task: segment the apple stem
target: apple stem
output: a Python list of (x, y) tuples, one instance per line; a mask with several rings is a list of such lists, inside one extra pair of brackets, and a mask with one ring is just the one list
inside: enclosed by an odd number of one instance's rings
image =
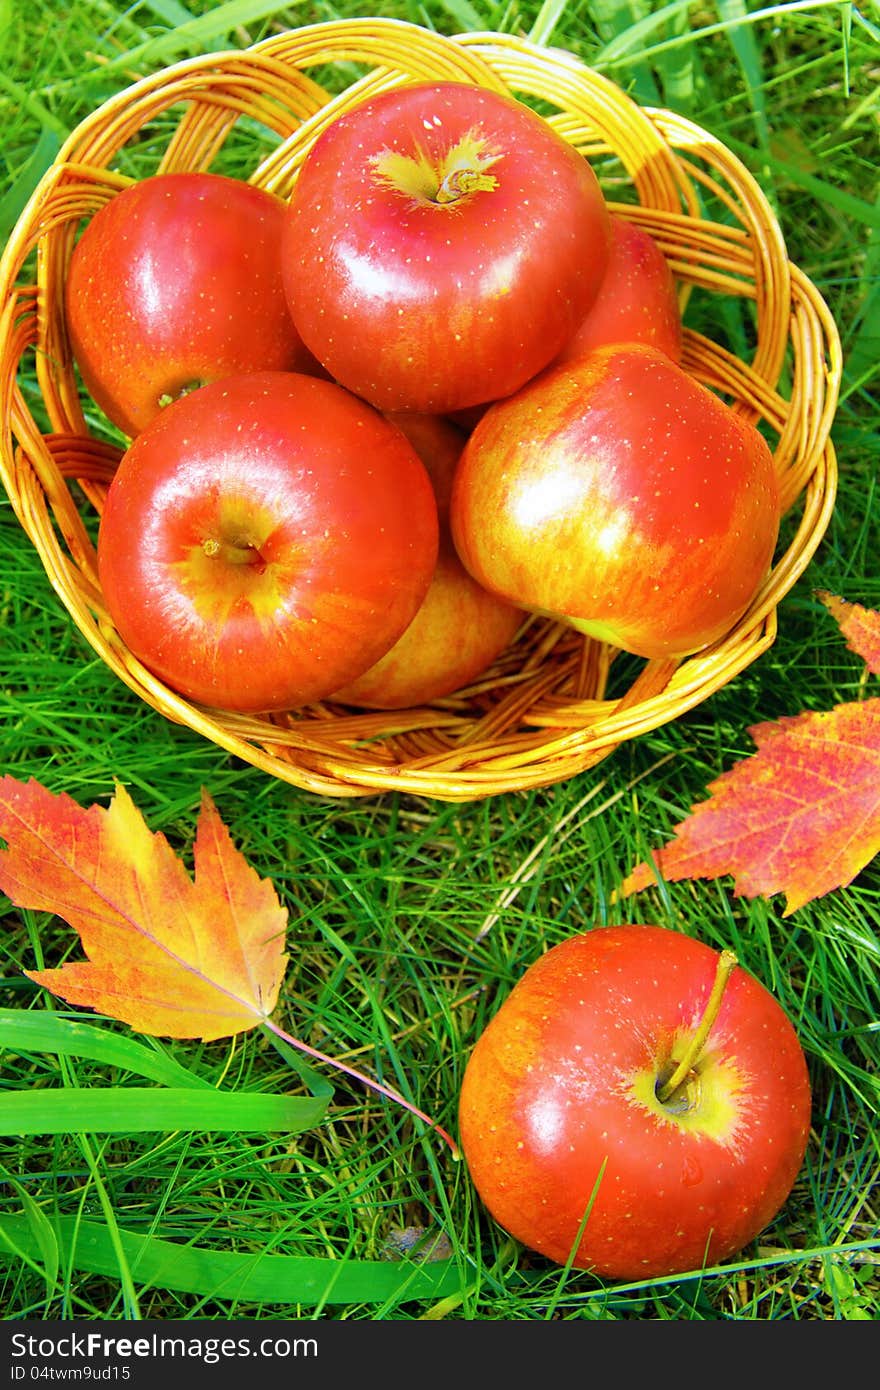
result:
[(669, 1100), (676, 1090), (688, 1077), (697, 1061), (708, 1036), (716, 1020), (728, 980), (739, 960), (732, 951), (725, 949), (720, 953), (712, 988), (699, 1024), (683, 1057), (670, 1076), (657, 1091), (657, 1096), (661, 1103)]
[(157, 404), (163, 409), (171, 404), (201, 387), (205, 382), (200, 379), (195, 379), (182, 385), (176, 393), (165, 392), (160, 395), (157, 400)]
[(240, 543), (220, 541), (212, 537), (204, 539), (202, 548), (206, 556), (210, 559), (218, 556), (222, 556), (223, 561), (228, 564), (249, 565), (262, 564), (262, 557), (257, 547), (247, 542)]
[(494, 176), (485, 173), (478, 168), (455, 167), (446, 173), (439, 185), (434, 201), (441, 205), (453, 203), (476, 191), (490, 191), (496, 187), (497, 181)]
[(491, 191), (497, 187), (497, 178), (486, 171), (503, 157), (492, 152), (478, 132), (470, 131), (444, 154), (433, 157), (417, 145), (412, 156), (388, 149), (371, 158), (374, 179), (380, 184), (414, 199), (442, 206), (453, 205), (480, 191)]

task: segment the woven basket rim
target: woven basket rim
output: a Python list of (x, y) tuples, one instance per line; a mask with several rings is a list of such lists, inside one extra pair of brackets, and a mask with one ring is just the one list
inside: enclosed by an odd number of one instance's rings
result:
[[(553, 784), (593, 767), (622, 744), (683, 715), (736, 677), (775, 641), (778, 605), (808, 567), (831, 519), (836, 491), (836, 459), (830, 436), (842, 375), (840, 339), (832, 315), (815, 285), (789, 260), (781, 228), (761, 188), (736, 155), (694, 122), (665, 109), (642, 107), (576, 55), (511, 35), (485, 31), (443, 36), (401, 19), (320, 20), (249, 46), (181, 60), (131, 83), (94, 110), (72, 131), (22, 213), (0, 257), (0, 382), (3, 392), (0, 475), (17, 517), (76, 627), (113, 673), (157, 711), (273, 777), (320, 796), (356, 797), (396, 790), (431, 799), (464, 801)], [(547, 119), (589, 158), (614, 169), (615, 191), (605, 190), (610, 208), (648, 228), (669, 258), (685, 304), (691, 292), (734, 298), (752, 306), (756, 342), (748, 361), (686, 326), (683, 365), (771, 434), (790, 533), (748, 611), (723, 640), (687, 659), (644, 662), (625, 688), (615, 684), (621, 656), (547, 620), (524, 622), (525, 636), (470, 690), (413, 711), (360, 712), (329, 704), (263, 718), (199, 708), (170, 691), (126, 651), (102, 604), (88, 519), (96, 516), (119, 450), (87, 424), (58, 301), (75, 230), (95, 206), (131, 181), (113, 166), (130, 139), (181, 110), (157, 167), (210, 166), (244, 115), (275, 135), (248, 178), (286, 197), (310, 143), (329, 120), (370, 92), (419, 79), (424, 72), (453, 73), (548, 107)], [(47, 427), (35, 419), (18, 382), (34, 360)], [(353, 62), (361, 72), (331, 91), (319, 82), (324, 70), (347, 74)]]

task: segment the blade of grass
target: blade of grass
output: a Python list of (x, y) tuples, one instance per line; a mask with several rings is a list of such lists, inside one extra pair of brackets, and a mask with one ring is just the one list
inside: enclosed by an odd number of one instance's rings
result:
[[(696, 93), (696, 83), (699, 66), (696, 60), (696, 49), (689, 44), (660, 55), (656, 65), (664, 96), (664, 102), (678, 110), (686, 111), (693, 107)], [(671, 16), (669, 28), (672, 34), (683, 35), (689, 32), (691, 25), (690, 6)]]
[(51, 1294), (57, 1279), (60, 1266), (59, 1246), (51, 1222), (23, 1185), (11, 1174), (5, 1172), (3, 1181), (15, 1191), (22, 1205), (30, 1236), (29, 1251), (19, 1250), (20, 1258), (26, 1258), (45, 1280), (47, 1288), (47, 1295)]
[(265, 1035), (288, 1065), (294, 1069), (313, 1096), (329, 1102), (334, 1097), (334, 1086), (304, 1061), (299, 1053), (282, 1037), (266, 1029)]
[[(280, 1304), (370, 1304), (392, 1300), (436, 1298), (455, 1292), (461, 1283), (461, 1272), (452, 1260), (421, 1265), (406, 1261), (365, 1261), (210, 1250), (120, 1229), (119, 1240), (137, 1284), (219, 1298)], [(59, 1216), (54, 1225), (62, 1260), (77, 1269), (116, 1278), (118, 1265), (107, 1228), (100, 1223)], [(14, 1215), (0, 1218), (0, 1239), (20, 1258), (35, 1251), (28, 1218)]]
[[(204, 15), (193, 18), (169, 31), (146, 40), (126, 52), (115, 55), (100, 64), (101, 75), (115, 71), (137, 69), (152, 70), (172, 62), (185, 52), (208, 52), (219, 40), (224, 39), (239, 27), (258, 22), (278, 13), (277, 0), (228, 0)], [(292, 0), (288, 7), (292, 11), (302, 6), (306, 0)], [(69, 86), (70, 82), (56, 86), (57, 91)]]
[(213, 1091), (204, 1093), (191, 1089), (112, 1087), (72, 1089), (55, 1088), (22, 1092), (5, 1092), (0, 1113), (0, 1135), (183, 1131), (298, 1133), (314, 1126), (323, 1118), (327, 1105), (319, 1099)]
[[(661, 98), (649, 64), (643, 61), (640, 42), (630, 45), (627, 37), (635, 31), (640, 31), (651, 17), (645, 15), (645, 7), (623, 0), (598, 0), (592, 7), (596, 29), (603, 42), (603, 47), (598, 50), (593, 61), (597, 67), (601, 65), (605, 52), (613, 51), (616, 45), (622, 49), (627, 66), (628, 85), (635, 99), (644, 105), (659, 105)], [(609, 65), (613, 66), (615, 60), (613, 56), (609, 59)]]
[[(620, 63), (636, 53), (645, 58), (656, 59), (660, 54), (682, 46), (700, 41), (713, 34), (725, 32), (729, 26), (726, 20), (717, 21), (648, 45), (649, 40), (682, 10), (688, 8), (688, 0), (674, 0), (674, 2), (650, 13), (604, 45), (594, 59), (595, 66), (605, 66)], [(821, 9), (849, 9), (848, 0), (792, 0), (788, 4), (767, 7), (760, 10), (744, 13), (740, 23), (753, 25), (769, 21), (776, 23), (785, 15)]]
[(744, 0), (717, 0), (717, 6), (720, 17), (727, 25), (725, 35), (735, 55), (743, 76), (744, 83), (753, 114), (755, 132), (765, 160), (769, 153), (769, 131), (763, 85), (764, 78), (759, 46), (754, 31), (746, 24), (747, 12)]
[(20, 111), (29, 115), (39, 122), (42, 130), (53, 131), (62, 141), (69, 133), (66, 126), (41, 102), (37, 96), (0, 69), (0, 89), (12, 98), (14, 104)]
[(176, 0), (146, 0), (144, 7), (172, 27), (179, 26), (193, 22), (194, 17), (188, 9)]
[[(868, 379), (869, 374), (875, 371), (880, 353), (880, 228), (875, 225), (871, 229), (867, 242), (862, 269), (862, 282), (864, 286), (864, 294), (860, 305), (843, 338), (850, 379), (855, 383)], [(876, 214), (880, 217), (880, 194), (874, 204)]]
[(530, 41), (539, 45), (544, 45), (548, 44), (559, 20), (567, 7), (567, 0), (544, 0), (540, 10), (528, 34)]
[(53, 160), (61, 145), (61, 139), (56, 129), (44, 125), (30, 157), (13, 182), (0, 199), (0, 242), (7, 238), (41, 178)]
[[(875, 24), (857, 7), (848, 4), (845, 8), (846, 17), (853, 20), (870, 35), (872, 39), (880, 42), (880, 25)], [(846, 32), (851, 33), (851, 25)]]
[(167, 1086), (202, 1088), (214, 1091), (210, 1084), (164, 1053), (91, 1024), (83, 1023), (50, 1014), (0, 1008), (0, 1047), (25, 1053), (44, 1052), (83, 1058), (131, 1072)]
[[(875, 231), (880, 231), (880, 206), (871, 203), (843, 189), (798, 168), (792, 163), (782, 161), (768, 152), (767, 161), (771, 171), (781, 179), (787, 179), (808, 191), (816, 201), (827, 203), (846, 217), (864, 225)], [(733, 150), (747, 156), (750, 151), (729, 135), (726, 143)]]
[(480, 31), (487, 27), (483, 17), (467, 0), (442, 0), (441, 9), (449, 14), (461, 31)]

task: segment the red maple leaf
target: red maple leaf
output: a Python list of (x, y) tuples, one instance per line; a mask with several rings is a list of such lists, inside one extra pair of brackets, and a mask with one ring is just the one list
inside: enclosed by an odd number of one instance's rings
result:
[(747, 897), (786, 894), (786, 916), (805, 903), (851, 881), (880, 850), (880, 699), (842, 705), (830, 712), (809, 712), (751, 728), (758, 751), (709, 784), (710, 799), (694, 806), (669, 843), (652, 856), (656, 870), (643, 862), (626, 878), (619, 891), (622, 897), (655, 883), (658, 872), (667, 881), (734, 874), (736, 891)]
[(835, 618), (847, 642), (849, 649), (861, 657), (873, 674), (880, 674), (880, 613), (843, 599), (822, 589), (816, 593)]
[[(746, 897), (786, 895), (785, 917), (806, 903), (848, 883), (880, 852), (880, 698), (842, 704), (830, 711), (806, 712), (750, 728), (757, 751), (709, 784), (709, 798), (693, 806), (668, 843), (630, 873), (617, 892), (621, 898), (653, 884), (660, 877), (669, 881), (734, 875), (735, 891)], [(822, 591), (819, 596), (835, 617), (851, 649), (861, 655), (871, 671), (880, 673), (880, 614)]]

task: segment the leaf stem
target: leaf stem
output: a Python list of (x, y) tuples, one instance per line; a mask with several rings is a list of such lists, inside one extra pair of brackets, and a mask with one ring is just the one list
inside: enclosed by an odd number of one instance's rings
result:
[(448, 1145), (455, 1159), (461, 1158), (459, 1148), (449, 1133), (421, 1110), (392, 1088), (331, 1057), (295, 1038), (285, 1032), (269, 1019), (264, 1021), (263, 1027), (291, 1046), (318, 1061), (327, 1064), (398, 1104), (432, 1128)]
[(720, 953), (712, 988), (699, 1024), (683, 1057), (669, 1078), (657, 1092), (657, 1096), (661, 1103), (668, 1100), (691, 1072), (699, 1057), (710, 1031), (716, 1020), (728, 980), (738, 962), (735, 953), (725, 949)]

